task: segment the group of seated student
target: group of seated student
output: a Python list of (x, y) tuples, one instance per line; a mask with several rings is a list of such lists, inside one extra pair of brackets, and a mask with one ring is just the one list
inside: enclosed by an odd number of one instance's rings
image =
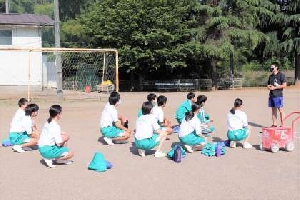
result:
[(13, 151), (20, 153), (27, 151), (31, 151), (35, 147), (37, 147), (41, 156), (42, 156), (46, 166), (51, 167), (51, 168), (55, 167), (54, 162), (58, 164), (70, 164), (73, 162), (69, 159), (74, 155), (73, 151), (69, 150), (67, 146), (67, 141), (69, 140), (69, 136), (66, 132), (62, 132), (59, 124), (58, 123), (61, 117), (62, 113), (62, 107), (59, 105), (52, 105), (49, 110), (49, 117), (44, 125), (41, 134), (39, 131), (35, 120), (38, 114), (39, 108), (37, 104), (27, 102), (29, 101), (25, 98), (21, 98), (18, 102), (19, 108), (16, 112), (12, 119), (10, 127), (9, 136), (9, 140), (13, 146), (12, 147)]
[[(173, 133), (171, 122), (164, 114), (164, 109), (167, 103), (167, 97), (163, 95), (157, 97), (154, 93), (150, 93), (147, 97), (147, 101), (143, 102), (141, 107), (138, 112), (134, 135), (136, 147), (140, 156), (145, 157), (147, 151), (157, 147), (154, 156), (157, 157), (163, 157), (167, 155), (162, 150), (162, 146), (167, 138), (167, 136)], [(179, 129), (178, 136), (180, 141), (184, 146), (187, 151), (191, 153), (197, 150), (201, 150), (207, 142), (207, 138), (215, 131), (215, 127), (210, 123), (214, 120), (205, 112), (204, 108), (207, 98), (205, 95), (200, 95), (196, 98), (195, 93), (189, 92), (185, 101), (181, 103), (176, 112), (175, 118), (179, 125)], [(104, 141), (109, 145), (113, 145), (116, 143), (126, 143), (133, 131), (124, 125), (127, 120), (122, 116), (118, 114), (117, 108), (121, 100), (119, 92), (112, 92), (105, 107), (102, 112), (100, 120), (100, 131), (104, 137)], [(241, 110), (242, 100), (238, 98), (234, 102), (234, 106), (227, 115), (228, 130), (227, 135), (231, 147), (236, 148), (236, 142), (243, 141), (243, 148), (252, 148), (252, 145), (248, 141), (250, 133), (248, 126), (247, 115)]]
[[(55, 167), (55, 164), (72, 164), (71, 159), (75, 153), (66, 146), (69, 139), (69, 134), (62, 131), (58, 123), (62, 115), (62, 107), (59, 105), (52, 105), (49, 110), (49, 117), (46, 121), (40, 134), (35, 121), (39, 110), (39, 106), (33, 103), (28, 103), (27, 99), (21, 98), (18, 102), (19, 107), (12, 119), (9, 135), (9, 140), (13, 146), (13, 150), (20, 153), (30, 150), (36, 145), (47, 167)], [(173, 133), (171, 122), (164, 114), (164, 109), (167, 103), (167, 97), (163, 95), (156, 97), (155, 93), (150, 93), (147, 97), (147, 101), (143, 102), (141, 108), (138, 112), (138, 116), (136, 122), (134, 138), (136, 147), (140, 156), (145, 157), (147, 152), (157, 146), (154, 157), (165, 157), (167, 154), (162, 151), (162, 147), (168, 136)], [(191, 92), (187, 94), (187, 99), (182, 103), (176, 111), (175, 118), (179, 124), (178, 138), (188, 152), (192, 153), (194, 151), (201, 150), (207, 142), (207, 138), (214, 132), (215, 127), (210, 124), (214, 120), (205, 112), (204, 108), (207, 97), (204, 95), (200, 95), (196, 98), (195, 93)], [(118, 114), (117, 108), (122, 100), (119, 93), (114, 91), (110, 95), (108, 101), (101, 114), (100, 121), (100, 131), (103, 136), (104, 141), (109, 145), (127, 143), (133, 132), (128, 127), (128, 120), (124, 117)], [(230, 142), (230, 147), (235, 148), (238, 142), (242, 142), (243, 148), (253, 148), (249, 142), (250, 130), (246, 113), (242, 111), (243, 100), (236, 98), (233, 107), (229, 112), (227, 116), (227, 137)]]

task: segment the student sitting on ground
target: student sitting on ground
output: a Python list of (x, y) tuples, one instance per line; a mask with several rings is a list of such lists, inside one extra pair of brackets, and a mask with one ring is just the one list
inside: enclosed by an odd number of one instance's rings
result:
[[(153, 93), (151, 93), (147, 95), (147, 101), (152, 102), (154, 108), (157, 104), (156, 101), (156, 95)], [(140, 108), (137, 115), (137, 117), (140, 117), (142, 115), (142, 111)]]
[(158, 123), (161, 127), (161, 129), (166, 131), (168, 135), (172, 134), (173, 130), (171, 125), (171, 121), (165, 117), (163, 110), (166, 106), (167, 101), (167, 97), (160, 95), (161, 96), (157, 97), (157, 106), (153, 107), (152, 112), (156, 119)]
[(47, 166), (51, 168), (56, 167), (54, 166), (52, 161), (55, 160), (57, 164), (70, 164), (73, 162), (69, 159), (73, 157), (74, 155), (73, 151), (70, 151), (66, 146), (69, 139), (69, 137), (67, 133), (61, 131), (60, 124), (59, 126), (58, 122), (61, 118), (62, 114), (62, 107), (59, 105), (52, 105), (49, 110), (50, 117), (48, 119), (43, 128), (38, 142), (39, 150), (39, 151), (45, 162)]
[(137, 119), (136, 126), (135, 141), (135, 145), (138, 150), (139, 155), (143, 157), (145, 157), (146, 152), (144, 151), (152, 149), (157, 146), (158, 146), (156, 151), (154, 155), (156, 157), (165, 157), (166, 155), (165, 153), (161, 151), (162, 146), (164, 142), (166, 139), (166, 135), (167, 135), (166, 131), (162, 130), (157, 121), (155, 117), (151, 112), (153, 107), (153, 105), (151, 102), (147, 101), (142, 104), (142, 116), (141, 116)]
[(204, 95), (199, 95), (197, 98), (197, 100), (196, 105), (197, 103), (200, 107), (200, 110), (197, 116), (198, 116), (199, 119), (201, 123), (202, 130), (202, 134), (208, 135), (214, 131), (215, 129), (216, 128), (212, 125), (210, 125), (211, 121), (212, 123), (213, 121), (207, 113), (205, 112), (204, 107), (206, 103), (207, 99), (208, 98)]
[(114, 145), (113, 141), (116, 143), (123, 143), (127, 142), (127, 139), (129, 139), (131, 134), (131, 130), (124, 126), (127, 120), (125, 120), (125, 118), (120, 115), (118, 115), (117, 108), (120, 103), (120, 94), (117, 92), (112, 92), (109, 97), (108, 102), (102, 112), (100, 120), (100, 130), (102, 134), (104, 137), (104, 141), (109, 145)]
[(178, 123), (180, 124), (185, 117), (185, 113), (189, 111), (191, 111), (192, 102), (193, 104), (196, 100), (195, 97), (195, 93), (191, 92), (190, 91), (187, 95), (187, 99), (183, 102), (180, 105), (176, 111), (176, 115), (175, 117)]
[(252, 148), (252, 145), (248, 142), (250, 135), (250, 131), (248, 126), (248, 122), (246, 113), (241, 110), (242, 108), (242, 100), (238, 98), (234, 100), (234, 106), (230, 111), (227, 116), (227, 123), (228, 129), (227, 136), (230, 141), (230, 145), (231, 149), (236, 147), (236, 142), (244, 140), (243, 144), (243, 148)]
[(24, 148), (26, 150), (31, 150), (30, 146), (31, 147), (36, 145), (39, 135), (35, 124), (34, 123), (33, 119), (37, 116), (39, 108), (38, 105), (34, 104), (28, 104), (25, 108), (25, 115), (24, 117), (20, 117), (20, 121), (14, 121), (11, 125), (9, 136), (9, 138), (12, 144), (14, 144), (15, 145), (11, 148), (15, 151), (20, 153), (24, 152)]
[(197, 147), (205, 145), (207, 141), (203, 134), (202, 133), (201, 123), (197, 116), (199, 112), (200, 108), (200, 106), (196, 104), (192, 104), (192, 110), (187, 112), (186, 113), (185, 117), (180, 125), (179, 134), (178, 132), (179, 139), (184, 145), (187, 151), (191, 153), (193, 152), (193, 147)]

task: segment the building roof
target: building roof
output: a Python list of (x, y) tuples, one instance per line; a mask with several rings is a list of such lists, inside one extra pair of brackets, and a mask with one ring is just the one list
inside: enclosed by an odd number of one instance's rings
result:
[(52, 20), (49, 16), (45, 15), (27, 14), (18, 14), (11, 13), (7, 14), (0, 14), (0, 25), (18, 25), (37, 26), (54, 26), (54, 20)]

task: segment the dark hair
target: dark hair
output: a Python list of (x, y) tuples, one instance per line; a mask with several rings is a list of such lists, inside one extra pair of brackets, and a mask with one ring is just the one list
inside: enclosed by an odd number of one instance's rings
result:
[(234, 102), (234, 106), (230, 111), (230, 113), (235, 114), (235, 112), (236, 108), (240, 107), (242, 104), (243, 103), (241, 99), (240, 98), (236, 98)]
[(194, 112), (200, 109), (200, 105), (193, 103), (192, 106), (192, 110), (185, 113), (185, 120), (187, 121), (191, 120), (194, 116), (195, 115)]
[(165, 104), (167, 101), (167, 97), (163, 95), (161, 95), (157, 97), (157, 106), (161, 106)]
[(153, 93), (151, 93), (147, 95), (147, 100), (150, 102), (156, 99), (156, 95)]
[(278, 61), (274, 61), (270, 64), (273, 65), (278, 68), (276, 69), (279, 69), (279, 62)]
[(202, 103), (207, 101), (207, 97), (204, 95), (199, 95), (197, 98), (197, 102), (196, 103), (200, 106), (202, 106)]
[(18, 106), (21, 107), (22, 105), (26, 105), (24, 104), (29, 102), (28, 101), (26, 98), (21, 98), (18, 102)]
[(147, 102), (143, 102), (142, 107), (142, 114), (145, 115), (150, 114), (151, 111), (153, 107), (153, 104), (149, 101), (145, 101)]
[(50, 117), (47, 119), (47, 122), (50, 123), (54, 117), (55, 117), (62, 112), (62, 107), (59, 105), (52, 105), (49, 110)]
[(191, 92), (190, 91), (187, 95), (187, 99), (191, 100), (192, 99), (195, 97), (195, 93)]
[(33, 112), (37, 112), (39, 110), (39, 106), (37, 104), (31, 103), (33, 104), (28, 104), (25, 109), (25, 116), (31, 116)]
[(120, 94), (118, 92), (114, 91), (112, 92), (111, 93), (109, 97), (109, 101), (108, 99), (110, 105), (116, 105), (116, 104), (120, 99)]

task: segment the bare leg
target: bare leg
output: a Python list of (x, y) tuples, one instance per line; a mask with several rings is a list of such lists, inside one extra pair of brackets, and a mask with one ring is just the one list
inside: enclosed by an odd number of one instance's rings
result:
[(161, 147), (162, 148), (164, 142), (165, 142), (167, 135), (168, 134), (164, 132), (164, 133), (159, 135), (160, 137), (160, 143), (157, 148), (157, 151), (161, 151)]
[(272, 107), (272, 118), (273, 124), (271, 125), (277, 125), (277, 108), (276, 107)]
[(245, 139), (244, 142), (248, 142), (249, 139), (251, 134), (251, 128), (252, 130), (251, 126), (248, 126), (248, 135)]
[(73, 151), (69, 151), (67, 155), (56, 159), (57, 160), (67, 160), (73, 157), (74, 156), (74, 152)]
[(278, 108), (278, 110), (280, 114), (280, 118), (281, 126), (283, 126), (283, 121), (285, 117), (285, 113), (283, 109), (283, 107), (279, 107), (281, 108)]
[(123, 141), (129, 139), (131, 135), (131, 132), (129, 131), (125, 131), (123, 136), (120, 137), (112, 138), (113, 141)]
[(35, 138), (30, 138), (30, 141), (21, 145), (21, 147), (28, 147), (37, 145), (37, 139)]

